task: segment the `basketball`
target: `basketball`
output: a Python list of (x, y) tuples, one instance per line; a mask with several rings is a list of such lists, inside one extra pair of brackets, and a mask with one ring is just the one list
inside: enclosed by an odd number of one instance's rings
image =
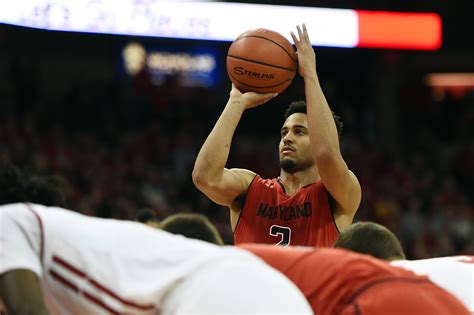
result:
[(281, 93), (290, 85), (295, 76), (297, 69), (297, 62), (295, 50), (290, 42), (278, 32), (262, 28), (246, 31), (233, 41), (228, 51), (226, 63), (227, 71), (230, 79), (235, 86), (242, 92), (273, 93)]

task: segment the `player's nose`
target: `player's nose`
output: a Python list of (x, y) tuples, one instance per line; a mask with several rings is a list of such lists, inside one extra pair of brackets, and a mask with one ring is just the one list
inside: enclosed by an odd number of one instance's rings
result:
[(293, 142), (293, 138), (291, 134), (291, 132), (288, 132), (283, 138), (283, 143), (284, 145), (291, 144)]

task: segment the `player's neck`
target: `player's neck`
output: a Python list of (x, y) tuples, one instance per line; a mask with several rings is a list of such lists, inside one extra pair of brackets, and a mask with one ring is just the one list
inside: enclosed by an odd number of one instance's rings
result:
[(315, 167), (312, 168), (292, 173), (289, 173), (282, 170), (281, 169), (280, 178), (285, 189), (286, 195), (294, 195), (297, 191), (303, 187), (315, 182), (320, 179), (319, 173)]

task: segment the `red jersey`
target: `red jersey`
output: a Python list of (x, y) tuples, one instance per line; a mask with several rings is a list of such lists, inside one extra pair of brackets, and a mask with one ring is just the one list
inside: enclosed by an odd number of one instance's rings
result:
[(240, 215), (234, 234), (234, 244), (247, 243), (258, 243), (287, 245), (331, 247), (338, 237), (339, 233), (333, 218), (329, 203), (329, 195), (321, 180), (303, 187), (293, 196), (287, 195), (279, 178), (271, 179), (263, 179), (257, 175), (250, 185)]
[[(447, 292), (436, 286), (424, 276), (418, 276), (407, 270), (389, 265), (387, 262), (369, 256), (333, 248), (302, 248), (273, 246), (253, 244), (243, 244), (238, 246), (247, 250), (260, 257), (267, 263), (287, 276), (302, 291), (316, 315), (352, 314), (353, 304), (358, 302), (355, 314), (386, 314), (395, 314), (394, 310), (402, 304), (405, 311), (398, 314), (469, 314), (466, 308), (455, 298)], [(431, 296), (429, 300), (424, 301), (423, 296)], [(367, 312), (360, 312), (364, 307)], [(361, 303), (360, 296), (364, 299)], [(407, 296), (402, 292), (407, 292)]]

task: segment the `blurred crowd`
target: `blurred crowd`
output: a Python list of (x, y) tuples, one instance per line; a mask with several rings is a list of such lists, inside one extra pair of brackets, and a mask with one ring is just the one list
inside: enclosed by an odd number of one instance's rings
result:
[[(228, 210), (211, 202), (194, 187), (190, 175), (199, 149), (224, 106), (228, 93), (227, 89), (183, 88), (176, 79), (170, 79), (164, 86), (154, 87), (140, 75), (131, 80), (120, 80), (98, 84), (85, 81), (73, 82), (67, 92), (55, 95), (44, 95), (41, 90), (37, 73), (19, 63), (13, 63), (7, 74), (7, 84), (0, 89), (0, 154), (2, 159), (34, 172), (58, 175), (65, 194), (67, 207), (90, 215), (123, 219), (134, 219), (139, 211), (149, 208), (160, 220), (175, 212), (197, 212), (205, 214), (216, 224), (226, 243), (233, 243)], [(372, 220), (388, 226), (401, 239), (409, 258), (415, 259), (474, 252), (474, 97), (471, 93), (458, 98), (448, 95), (425, 104), (405, 103), (400, 108), (400, 145), (393, 147), (383, 146), (369, 135), (377, 131), (370, 123), (370, 109), (362, 109), (361, 104), (341, 99), (336, 88), (326, 84), (328, 99), (345, 124), (341, 143), (344, 159), (362, 183), (363, 199), (355, 220)], [(295, 89), (275, 100), (275, 116), (269, 108), (257, 109), (245, 115), (235, 136), (228, 165), (251, 169), (266, 177), (279, 176), (277, 147), (283, 111), (290, 100), (302, 97), (302, 90)]]

